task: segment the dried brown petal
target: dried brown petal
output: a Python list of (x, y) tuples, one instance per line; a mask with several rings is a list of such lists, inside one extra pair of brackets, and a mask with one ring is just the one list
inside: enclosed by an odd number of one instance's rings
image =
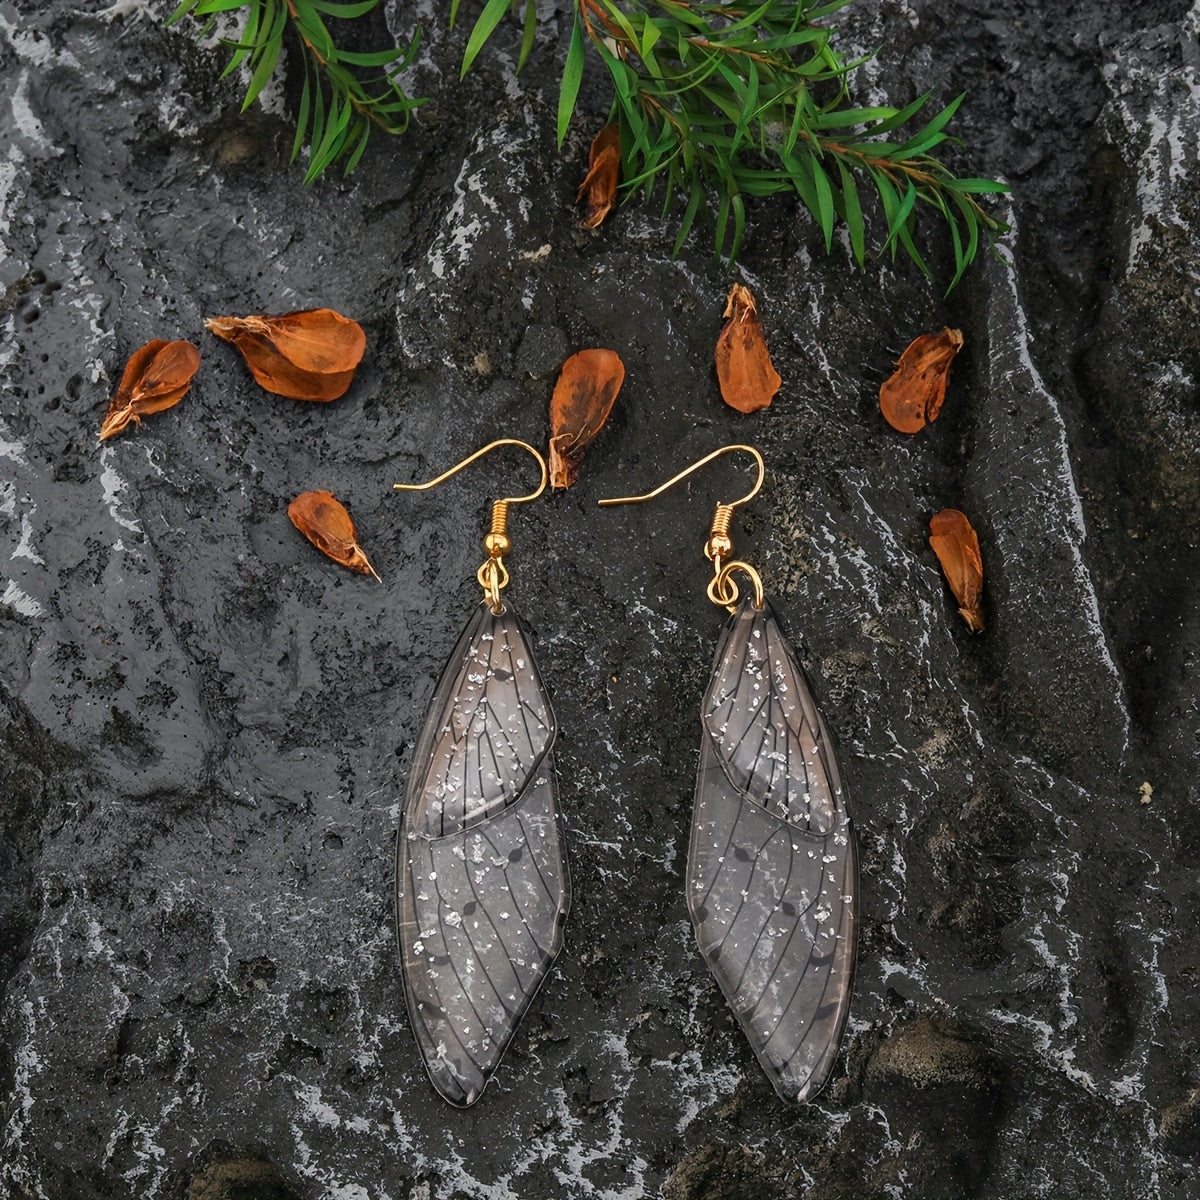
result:
[(288, 508), (288, 515), (298, 530), (314, 545), (333, 560), (355, 572), (379, 577), (356, 540), (355, 526), (346, 508), (327, 490), (316, 490), (303, 493), (292, 501)]
[(757, 315), (755, 298), (748, 288), (735, 283), (731, 289), (724, 314), (727, 320), (718, 340), (715, 355), (716, 366), (722, 397), (728, 405), (743, 413), (750, 413), (769, 406), (782, 383), (771, 362), (762, 327)]
[(268, 391), (296, 399), (330, 402), (346, 393), (365, 351), (366, 337), (358, 323), (329, 309), (316, 309), (271, 316), (228, 317), (209, 319), (205, 323), (210, 332), (238, 347), (257, 382)]
[(938, 558), (948, 583), (959, 605), (959, 611), (973, 633), (983, 632), (985, 626), (982, 605), (983, 572), (978, 538), (967, 517), (959, 510), (947, 509), (935, 515), (930, 522), (930, 544)]
[(603, 221), (613, 206), (620, 175), (620, 129), (614, 124), (604, 127), (592, 142), (589, 155), (589, 170), (577, 192), (576, 203), (584, 203), (583, 223), (586, 228), (595, 229)]
[(577, 479), (585, 451), (603, 428), (624, 380), (625, 368), (619, 356), (611, 350), (597, 348), (580, 351), (566, 360), (555, 387), (550, 406), (551, 437), (549, 445), (550, 487), (557, 489), (568, 488)]
[(142, 416), (167, 409), (178, 403), (187, 393), (200, 362), (199, 352), (195, 346), (184, 340), (171, 341), (152, 340), (134, 353), (127, 363), (102, 425), (100, 440), (105, 440), (121, 432), (131, 423), (139, 424)]
[(946, 328), (939, 334), (922, 335), (909, 344), (896, 364), (897, 370), (880, 388), (880, 405), (886, 420), (900, 432), (915, 433), (937, 417), (944, 400), (950, 366), (963, 344), (962, 331)]

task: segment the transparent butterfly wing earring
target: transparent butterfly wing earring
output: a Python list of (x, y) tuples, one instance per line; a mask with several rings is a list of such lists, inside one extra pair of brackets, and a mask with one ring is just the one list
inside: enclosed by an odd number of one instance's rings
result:
[[(794, 653), (765, 597), (757, 570), (734, 558), (729, 530), (734, 510), (757, 494), (765, 477), (762, 457), (754, 447), (735, 445), (716, 450), (646, 495), (602, 500), (602, 505), (646, 502), (724, 453), (743, 451), (753, 456), (759, 473), (750, 493), (729, 505), (718, 503), (704, 552), (714, 568), (708, 598), (732, 614), (719, 642), (701, 710), (702, 735), (686, 877), (687, 904), (700, 949), (767, 1076), (783, 1100), (802, 1102), (812, 1099), (829, 1079), (849, 1012), (858, 921), (855, 842), (831, 739)], [(741, 600), (735, 574), (748, 579), (752, 593)]]
[(570, 895), (564, 831), (552, 761), (556, 721), (522, 621), (500, 595), (510, 579), (502, 558), (512, 548), (507, 532), (508, 506), (538, 498), (546, 486), (547, 466), (538, 451), (524, 442), (504, 438), (486, 446), (427, 484), (394, 486), (401, 490), (429, 490), (497, 446), (519, 446), (534, 456), (541, 468), (540, 486), (528, 495), (496, 501), (485, 546), (488, 557), (477, 573), (484, 594), (444, 669), (417, 741), (397, 846), (396, 876), (398, 931), (406, 999), (412, 1027), (433, 1086), (449, 1103), (465, 1107), (477, 1101), (561, 948)]

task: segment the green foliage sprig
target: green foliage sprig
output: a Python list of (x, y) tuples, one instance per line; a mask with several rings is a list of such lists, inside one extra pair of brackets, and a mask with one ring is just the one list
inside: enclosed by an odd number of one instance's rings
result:
[(303, 63), (303, 79), (291, 156), (293, 162), (307, 143), (311, 151), (304, 181), (311, 182), (340, 159), (348, 175), (360, 161), (373, 128), (395, 134), (406, 131), (412, 110), (424, 101), (408, 97), (397, 79), (418, 52), (418, 37), (408, 46), (365, 52), (338, 49), (326, 25), (326, 18), (353, 19), (365, 16), (377, 7), (381, 0), (182, 0), (167, 22), (171, 24), (190, 14), (207, 22), (201, 35), (207, 37), (221, 14), (246, 9), (238, 39), (222, 39), (233, 52), (222, 78), (246, 64), (251, 74), (242, 108), (243, 112), (256, 100), (274, 73), (287, 37)]
[[(1008, 227), (984, 209), (977, 196), (1009, 190), (993, 180), (957, 176), (932, 152), (959, 141), (946, 130), (963, 96), (928, 116), (929, 92), (903, 107), (856, 107), (850, 94), (849, 75), (874, 55), (847, 61), (832, 46), (833, 30), (821, 22), (853, 0), (576, 0), (557, 111), (557, 136), (561, 147), (576, 107), (589, 47), (613, 81), (612, 118), (620, 125), (624, 189), (651, 196), (662, 183), (664, 213), (678, 197), (683, 203), (676, 253), (703, 212), (713, 209), (716, 250), (734, 259), (745, 234), (747, 198), (794, 192), (816, 220), (829, 251), (838, 221), (845, 225), (853, 256), (862, 267), (868, 250), (863, 190), (877, 199), (885, 227), (878, 248), (894, 258), (900, 252), (930, 274), (914, 236), (920, 212), (935, 212), (949, 228), (955, 263), (952, 289), (976, 255), (982, 236), (992, 245)], [(408, 98), (397, 78), (414, 58), (418, 45), (370, 52), (340, 51), (326, 27), (325, 18), (360, 18), (375, 9), (381, 0), (182, 0), (170, 21), (192, 14), (212, 24), (221, 13), (246, 10), (225, 75), (246, 64), (251, 74), (243, 109), (251, 104), (271, 77), (288, 36), (302, 58), (304, 74), (292, 158), (309, 146), (308, 182), (343, 158), (347, 174), (357, 165), (373, 128), (402, 133), (421, 100)], [(526, 63), (536, 36), (536, 0), (485, 0), (464, 48), (464, 76), (506, 16), (515, 13), (524, 21), (517, 69)], [(462, 0), (451, 0), (450, 19), (453, 24)]]
[(760, 0), (702, 3), (671, 0), (578, 0), (558, 107), (558, 137), (561, 145), (573, 113), (583, 72), (585, 41), (606, 67), (614, 85), (613, 116), (621, 126), (624, 187), (650, 195), (661, 180), (667, 207), (678, 193), (686, 198), (676, 249), (682, 244), (711, 191), (717, 198), (714, 227), (717, 251), (735, 258), (744, 233), (746, 198), (793, 191), (816, 219), (829, 251), (838, 218), (845, 223), (856, 262), (865, 264), (867, 234), (860, 189), (864, 184), (877, 195), (887, 227), (881, 248), (894, 257), (899, 249), (929, 275), (913, 236), (920, 208), (933, 209), (949, 226), (955, 260), (952, 288), (975, 256), (982, 231), (989, 241), (1008, 228), (979, 205), (978, 194), (1009, 190), (993, 180), (958, 177), (931, 152), (954, 139), (945, 130), (964, 97), (960, 96), (918, 125), (930, 93), (902, 108), (853, 106), (848, 75), (870, 57), (847, 62), (831, 47), (832, 30), (818, 23), (852, 0)]

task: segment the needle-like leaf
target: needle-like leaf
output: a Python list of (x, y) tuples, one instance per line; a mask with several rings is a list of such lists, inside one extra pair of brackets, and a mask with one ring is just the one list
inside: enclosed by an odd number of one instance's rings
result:
[(561, 87), (557, 115), (557, 140), (560, 147), (564, 141), (574, 109), (580, 86), (583, 69), (583, 44), (580, 19), (577, 14), (573, 27)]

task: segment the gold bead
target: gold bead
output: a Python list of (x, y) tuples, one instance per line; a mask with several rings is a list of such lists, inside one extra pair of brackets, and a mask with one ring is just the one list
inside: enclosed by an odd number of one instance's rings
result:
[(705, 548), (706, 557), (710, 559), (717, 558), (726, 558), (731, 555), (733, 547), (732, 541), (728, 536), (721, 534), (713, 534), (709, 539)]
[(500, 559), (511, 550), (511, 542), (507, 535), (503, 533), (492, 532), (485, 536), (484, 547), (490, 558)]

